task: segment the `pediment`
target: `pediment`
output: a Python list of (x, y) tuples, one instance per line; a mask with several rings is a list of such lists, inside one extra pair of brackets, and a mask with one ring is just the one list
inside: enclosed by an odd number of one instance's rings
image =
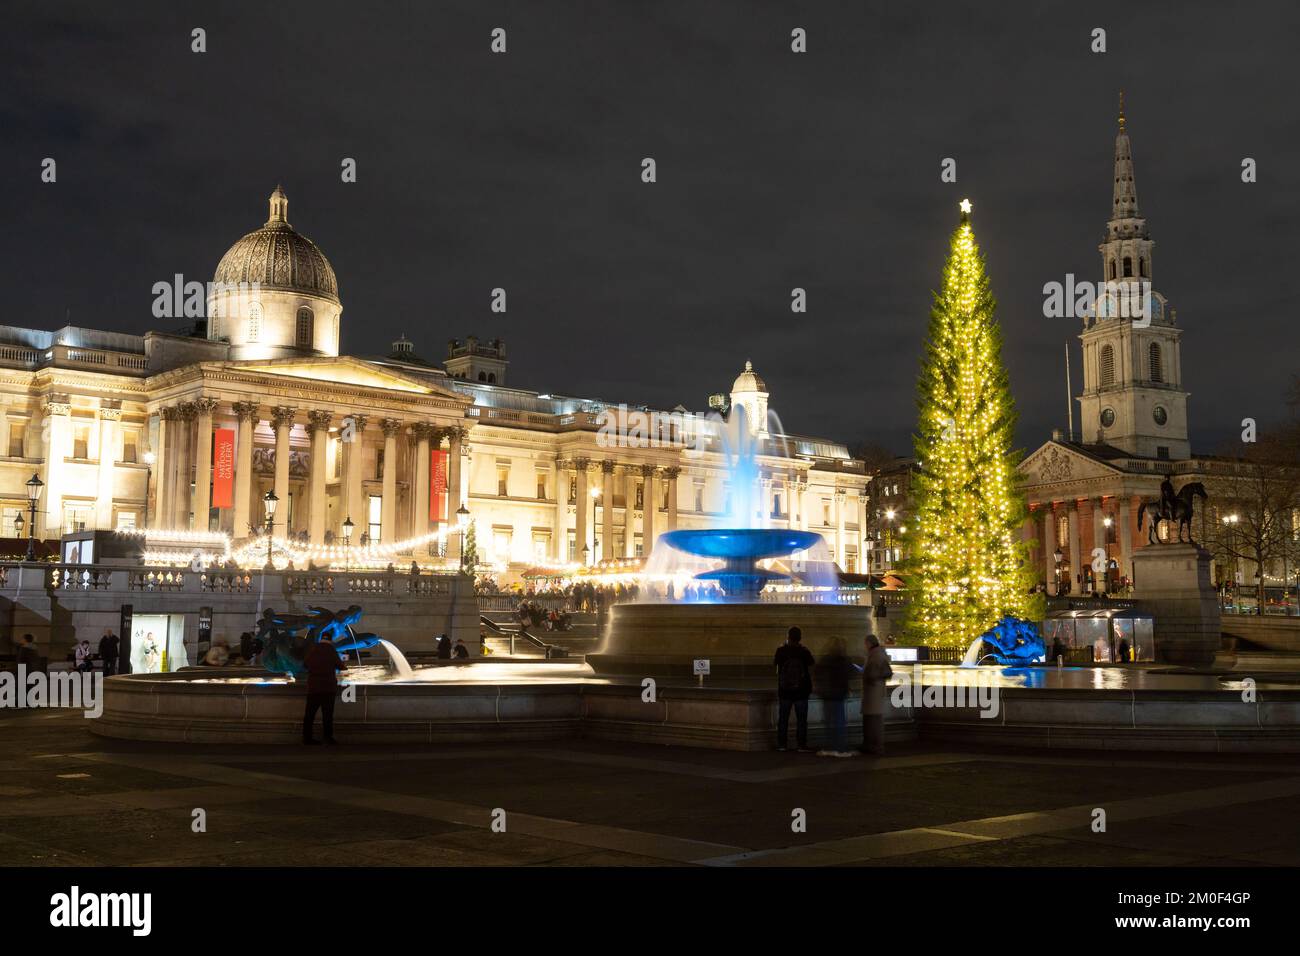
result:
[(223, 368), (231, 371), (314, 381), (324, 385), (340, 385), (439, 397), (470, 403), (470, 399), (450, 389), (445, 389), (395, 370), (346, 356), (337, 357), (297, 358), (241, 361), (222, 363)]
[(1123, 471), (1054, 441), (1050, 441), (1022, 461), (1018, 469), (1030, 484), (1038, 485), (1079, 481), (1121, 475)]

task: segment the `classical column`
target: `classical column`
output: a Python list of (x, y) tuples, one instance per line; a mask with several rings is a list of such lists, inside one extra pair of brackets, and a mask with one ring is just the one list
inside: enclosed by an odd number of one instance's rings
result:
[[(412, 528), (412, 537), (426, 535), (429, 530), (429, 513), (431, 493), (431, 445), (437, 430), (430, 423), (416, 423), (412, 428), (412, 433), (415, 440), (415, 465), (413, 477)], [(422, 545), (417, 549), (422, 552), (427, 552), (427, 545)]]
[(615, 464), (613, 460), (606, 459), (601, 462), (603, 480), (602, 489), (602, 534), (601, 559), (616, 557), (614, 546), (614, 480)]
[(1109, 555), (1106, 546), (1106, 531), (1104, 523), (1104, 503), (1102, 497), (1091, 499), (1093, 552), (1088, 555), (1089, 562), (1094, 562), (1097, 557), (1095, 552), (1098, 548), (1103, 551), (1102, 562), (1102, 570), (1099, 574), (1094, 569), (1093, 573), (1094, 585), (1094, 593), (1101, 595), (1105, 594)]
[(121, 407), (101, 407), (99, 411), (99, 438), (96, 507), (96, 528), (100, 530), (111, 530), (113, 526), (112, 518), (114, 489), (114, 479), (117, 454), (117, 443), (118, 425), (121, 415)]
[(465, 439), (469, 431), (464, 425), (452, 425), (443, 430), (448, 440), (447, 483), (448, 488), (447, 501), (447, 510), (448, 532), (446, 552), (449, 559), (459, 564), (461, 543), (460, 536), (457, 532), (458, 524), (457, 512), (464, 504), (466, 498), (463, 486), (465, 471), (462, 458), (466, 451)]
[(1117, 500), (1118, 508), (1117, 522), (1119, 527), (1120, 565), (1120, 575), (1132, 583), (1132, 568), (1131, 564), (1132, 550), (1132, 497), (1127, 495), (1120, 495)]
[(168, 472), (172, 453), (171, 446), (174, 441), (174, 410), (168, 406), (159, 409), (158, 443), (153, 450), (155, 456), (153, 468), (154, 502), (148, 514), (150, 527), (162, 529), (168, 526), (166, 506), (168, 491), (170, 487)]
[(199, 531), (208, 531), (211, 502), (212, 455), (212, 414), (218, 403), (216, 398), (204, 397), (194, 401), (196, 423), (195, 446), (195, 475), (191, 509), (193, 516), (194, 528)]
[(399, 419), (385, 418), (379, 422), (384, 435), (384, 454), (382, 484), (381, 517), (381, 541), (386, 544), (396, 541), (396, 517), (397, 437), (402, 425)]
[[(577, 477), (575, 536), (576, 544), (576, 555), (579, 563), (590, 563), (593, 558), (592, 545), (587, 536), (588, 518), (588, 510), (591, 506), (588, 482), (589, 460), (582, 458), (574, 460)], [(587, 548), (585, 561), (583, 548)]]
[(1068, 503), (1068, 525), (1070, 558), (1071, 594), (1079, 594), (1082, 590), (1082, 575), (1081, 548), (1078, 506), (1077, 499), (1071, 498)]
[(250, 526), (253, 479), (252, 461), (253, 457), (254, 431), (257, 422), (258, 406), (256, 402), (235, 402), (233, 407), (237, 420), (237, 453), (234, 481), (234, 498), (233, 535), (236, 539), (250, 536), (253, 530)]
[(567, 511), (569, 491), (569, 463), (558, 459), (555, 464), (555, 507), (553, 529), (553, 545), (554, 559), (560, 563), (567, 563)]
[(308, 530), (311, 543), (317, 545), (323, 544), (327, 522), (326, 517), (327, 451), (332, 412), (321, 410), (313, 410), (308, 413), (311, 436), (309, 484), (309, 521)]
[(624, 548), (624, 556), (628, 558), (635, 558), (635, 503), (637, 466), (624, 465), (625, 491), (624, 528), (625, 537)]
[(664, 476), (668, 483), (667, 497), (668, 501), (667, 530), (676, 530), (678, 518), (678, 488), (677, 481), (680, 474), (680, 467), (673, 466), (664, 469)]
[(194, 504), (191, 491), (195, 444), (193, 432), (198, 411), (193, 401), (179, 405), (178, 410), (180, 420), (176, 478), (176, 485), (174, 499), (174, 527), (184, 530), (190, 529)]
[[(365, 451), (364, 436), (368, 419), (366, 415), (353, 413), (342, 420), (341, 443), (344, 459), (344, 477), (341, 512), (338, 517), (336, 533), (342, 535), (342, 523), (350, 517), (356, 528), (363, 530), (368, 527), (368, 503), (364, 500), (363, 471)], [(360, 531), (355, 531), (353, 535), (359, 539)]]
[(1050, 594), (1057, 586), (1057, 566), (1055, 558), (1055, 553), (1057, 549), (1056, 532), (1056, 522), (1052, 502), (1045, 502), (1042, 508), (1043, 524), (1042, 538), (1045, 567), (1045, 580)]
[(45, 404), (45, 410), (48, 438), (45, 450), (44, 479), (45, 486), (43, 497), (38, 503), (38, 522), (40, 529), (38, 536), (51, 537), (62, 528), (63, 514), (63, 498), (66, 473), (66, 459), (72, 452), (71, 402), (66, 395), (51, 395)]
[(835, 491), (835, 544), (836, 562), (842, 570), (845, 566), (846, 553), (845, 548), (845, 508), (846, 490), (838, 487)]
[(272, 423), (275, 435), (275, 454), (273, 491), (278, 501), (274, 518), (273, 533), (277, 530), (286, 538), (289, 533), (289, 506), (290, 434), (297, 409), (286, 406), (275, 406), (272, 411)]
[(642, 466), (643, 484), (643, 554), (648, 558), (653, 551), (656, 534), (655, 530), (657, 506), (656, 485), (656, 469), (654, 465), (647, 464)]
[(858, 571), (864, 573), (868, 573), (867, 564), (867, 553), (866, 538), (868, 531), (868, 504), (869, 500), (865, 487), (858, 493), (858, 530), (856, 534), (858, 558)]

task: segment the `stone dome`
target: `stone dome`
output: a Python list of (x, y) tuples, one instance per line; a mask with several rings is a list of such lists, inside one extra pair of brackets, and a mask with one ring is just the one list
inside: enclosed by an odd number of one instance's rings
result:
[(287, 219), (287, 197), (278, 185), (269, 198), (270, 217), (264, 226), (244, 236), (232, 245), (219, 262), (214, 277), (215, 282), (235, 286), (241, 283), (258, 284), (261, 288), (305, 293), (339, 303), (335, 272), (328, 260), (315, 243), (292, 228)]
[(757, 392), (767, 393), (768, 389), (764, 381), (755, 373), (751, 362), (747, 360), (743, 371), (735, 380), (732, 387), (732, 393)]

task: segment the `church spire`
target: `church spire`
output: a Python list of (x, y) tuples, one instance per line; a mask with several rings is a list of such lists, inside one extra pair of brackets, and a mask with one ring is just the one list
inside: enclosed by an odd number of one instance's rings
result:
[(1138, 205), (1130, 140), (1127, 131), (1124, 110), (1124, 96), (1121, 90), (1118, 124), (1119, 128), (1115, 143), (1113, 202), (1111, 221), (1141, 218)]

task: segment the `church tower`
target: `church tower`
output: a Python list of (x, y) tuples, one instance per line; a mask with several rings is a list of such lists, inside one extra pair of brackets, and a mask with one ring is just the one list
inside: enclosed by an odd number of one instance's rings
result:
[(1135, 456), (1175, 460), (1190, 458), (1186, 407), (1188, 395), (1181, 382), (1180, 331), (1164, 297), (1152, 290), (1152, 240), (1139, 210), (1130, 140), (1127, 132), (1122, 92), (1114, 158), (1113, 204), (1105, 238), (1100, 245), (1103, 283), (1095, 308), (1083, 318), (1082, 341), (1084, 386), (1079, 398), (1083, 441), (1087, 444), (1107, 444)]

